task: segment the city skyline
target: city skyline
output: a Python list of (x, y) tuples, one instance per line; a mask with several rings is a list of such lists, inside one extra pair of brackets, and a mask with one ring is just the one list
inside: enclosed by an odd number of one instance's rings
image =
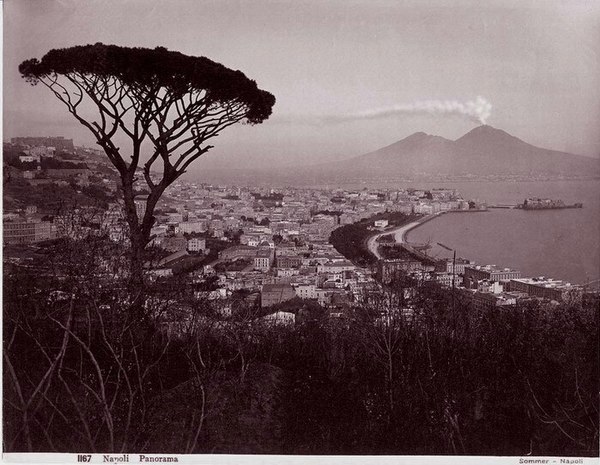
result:
[[(29, 1), (5, 4), (4, 139), (31, 134), (72, 136), (79, 144), (94, 145), (92, 138), (74, 122), (56, 100), (41, 89), (32, 88), (20, 77), (16, 68), (24, 59), (43, 56), (49, 49), (96, 42), (148, 47), (162, 46), (193, 55), (203, 55), (243, 72), (277, 97), (273, 117), (256, 127), (237, 127), (223, 133), (214, 149), (198, 161), (191, 174), (201, 173), (204, 168), (230, 166), (245, 168), (311, 163), (350, 158), (394, 142), (420, 130), (454, 139), (481, 123), (451, 112), (409, 111), (422, 104), (476, 101), (478, 95), (491, 104), (491, 114), (486, 122), (538, 146), (595, 157), (600, 154), (600, 139), (594, 132), (600, 123), (597, 20), (600, 8), (583, 2), (548, 2), (543, 8), (531, 3), (504, 1), (482, 7), (466, 1), (450, 6), (445, 2), (364, 3), (316, 2), (293, 4), (282, 2), (260, 2), (256, 4), (179, 2), (177, 9), (155, 2), (126, 2), (117, 9), (112, 2), (45, 2), (43, 6)], [(372, 116), (396, 108), (408, 111)], [(129, 20), (137, 14), (140, 21)]]

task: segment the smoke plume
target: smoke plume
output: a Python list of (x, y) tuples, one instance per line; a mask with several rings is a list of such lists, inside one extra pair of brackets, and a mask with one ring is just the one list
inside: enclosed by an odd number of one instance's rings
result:
[(322, 119), (328, 122), (341, 122), (365, 119), (377, 119), (406, 114), (454, 115), (461, 116), (478, 123), (485, 124), (491, 113), (492, 105), (484, 98), (479, 96), (474, 100), (463, 102), (452, 100), (428, 100), (396, 105), (386, 108), (371, 110), (344, 115), (328, 116)]

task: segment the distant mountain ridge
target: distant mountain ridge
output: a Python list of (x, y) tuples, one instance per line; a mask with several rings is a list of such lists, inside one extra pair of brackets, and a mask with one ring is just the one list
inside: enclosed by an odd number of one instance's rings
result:
[(483, 124), (454, 141), (438, 136), (417, 132), (399, 141), (375, 151), (334, 164), (321, 165), (321, 169), (326, 171), (333, 169), (340, 173), (348, 175), (354, 172), (366, 175), (447, 175), (451, 176), (468, 175), (482, 176), (499, 175), (506, 175), (534, 176), (538, 175), (561, 176), (587, 176), (600, 174), (600, 160), (588, 157), (535, 147), (501, 130)]
[(514, 177), (519, 179), (594, 178), (600, 177), (600, 159), (536, 147), (501, 130), (488, 125), (483, 125), (475, 128), (456, 140), (452, 140), (439, 136), (418, 132), (392, 144), (371, 152), (340, 161), (311, 165), (288, 167), (275, 167), (267, 171), (259, 168), (253, 170), (229, 168), (202, 173), (203, 178), (225, 183), (233, 180), (241, 184), (272, 185), (276, 183), (282, 185), (332, 185), (359, 182), (376, 182), (380, 180), (397, 180), (406, 179), (423, 180), (487, 178), (491, 177), (508, 178)]

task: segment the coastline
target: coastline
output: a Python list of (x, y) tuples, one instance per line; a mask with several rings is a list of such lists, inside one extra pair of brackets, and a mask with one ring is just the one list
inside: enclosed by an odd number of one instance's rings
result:
[(415, 229), (423, 224), (432, 220), (440, 216), (446, 212), (440, 212), (428, 215), (427, 215), (415, 221), (400, 227), (389, 233), (394, 232), (394, 236), (396, 243), (408, 243), (407, 235), (411, 230)]
[(407, 236), (409, 232), (430, 221), (448, 213), (477, 213), (488, 212), (488, 209), (472, 209), (470, 210), (453, 210), (443, 211), (423, 216), (423, 217), (413, 222), (407, 224), (386, 232), (384, 234), (394, 234), (395, 241), (400, 244), (404, 243), (408, 244)]
[[(433, 234), (437, 240), (455, 247), (458, 255), (480, 263), (488, 263), (520, 270), (524, 276), (546, 276), (572, 283), (598, 287), (597, 281), (600, 277), (597, 237), (600, 231), (598, 190), (599, 180), (580, 182), (534, 182), (482, 184), (477, 182), (465, 183), (454, 183), (450, 186), (457, 189), (468, 198), (481, 199), (491, 205), (514, 205), (529, 197), (561, 198), (567, 203), (580, 202), (584, 205), (583, 209), (546, 210), (542, 213), (533, 213), (519, 209), (489, 208), (484, 215), (472, 215), (478, 211), (458, 211), (450, 215), (441, 215), (439, 221), (428, 225), (413, 218), (403, 226), (393, 228), (392, 237), (402, 229), (406, 234), (397, 234), (396, 241), (410, 244), (427, 242)], [(428, 253), (441, 257), (449, 254), (433, 244), (435, 248)], [(380, 258), (370, 247), (370, 251), (373, 256)], [(473, 189), (466, 184), (474, 185)], [(423, 228), (417, 229), (423, 223)]]
[(427, 215), (417, 220), (397, 227), (389, 230), (383, 231), (372, 236), (367, 241), (367, 249), (379, 260), (383, 258), (378, 251), (378, 244), (377, 239), (382, 236), (394, 234), (395, 243), (407, 243), (406, 236), (409, 231), (443, 214), (445, 212), (438, 212), (438, 213)]

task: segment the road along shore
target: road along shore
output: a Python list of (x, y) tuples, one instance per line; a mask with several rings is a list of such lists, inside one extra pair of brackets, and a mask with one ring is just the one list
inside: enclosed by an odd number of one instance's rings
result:
[(387, 230), (370, 237), (367, 242), (368, 250), (379, 260), (383, 258), (378, 251), (378, 245), (377, 239), (382, 236), (393, 234), (395, 239), (396, 243), (406, 243), (406, 236), (408, 232), (422, 224), (435, 218), (441, 214), (441, 212), (422, 217), (417, 220), (395, 228)]

